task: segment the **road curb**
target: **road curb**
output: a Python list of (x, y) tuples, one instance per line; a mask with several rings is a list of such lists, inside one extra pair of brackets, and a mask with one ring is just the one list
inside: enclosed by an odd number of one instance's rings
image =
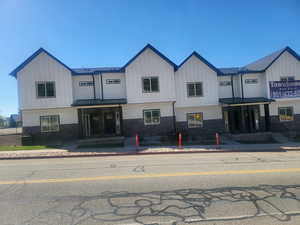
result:
[(282, 150), (284, 149), (268, 149), (270, 150), (262, 149), (256, 149), (230, 150), (223, 150), (219, 149), (221, 150), (214, 150), (192, 151), (181, 151), (159, 152), (130, 152), (116, 153), (92, 154), (70, 155), (58, 155), (40, 156), (36, 156), (4, 157), (0, 157), (0, 160), (11, 160), (32, 159), (41, 159), (62, 158), (76, 158), (99, 157), (120, 156), (130, 156), (153, 155), (174, 154), (186, 154), (207, 153), (233, 153), (254, 152), (281, 152), (296, 151), (300, 151), (300, 149)]

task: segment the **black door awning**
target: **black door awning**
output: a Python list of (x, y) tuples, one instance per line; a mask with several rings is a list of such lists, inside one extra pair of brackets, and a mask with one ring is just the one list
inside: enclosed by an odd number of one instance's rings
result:
[(247, 98), (233, 97), (235, 98), (220, 98), (219, 101), (222, 104), (231, 106), (238, 105), (246, 105), (263, 104), (267, 104), (275, 101), (276, 100), (265, 98), (265, 97)]

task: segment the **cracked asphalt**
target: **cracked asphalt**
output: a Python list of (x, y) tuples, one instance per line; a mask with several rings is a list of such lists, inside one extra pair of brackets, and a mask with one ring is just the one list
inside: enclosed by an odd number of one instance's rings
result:
[(0, 161), (0, 223), (4, 225), (42, 225), (46, 224), (61, 225), (94, 225), (98, 224), (119, 225), (137, 225), (142, 224), (153, 225), (214, 224), (219, 225), (288, 224), (293, 225), (300, 224), (300, 152), (269, 152), (257, 153), (220, 153), (198, 154), (157, 155), (100, 157), (94, 158), (76, 158)]

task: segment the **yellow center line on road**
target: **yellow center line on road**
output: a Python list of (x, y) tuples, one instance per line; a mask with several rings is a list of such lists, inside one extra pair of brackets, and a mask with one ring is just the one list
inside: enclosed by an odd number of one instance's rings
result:
[(91, 177), (71, 178), (49, 179), (29, 180), (7, 181), (0, 181), (0, 185), (25, 184), (24, 183), (28, 184), (51, 183), (60, 183), (79, 182), (90, 181), (113, 180), (131, 179), (150, 178), (173, 177), (199, 176), (214, 175), (228, 175), (251, 174), (274, 173), (283, 173), (296, 172), (300, 172), (300, 168), (289, 168), (287, 169), (271, 169), (249, 170), (240, 170), (218, 171), (196, 172), (188, 172), (168, 173), (148, 174), (134, 175), (112, 176), (101, 176)]

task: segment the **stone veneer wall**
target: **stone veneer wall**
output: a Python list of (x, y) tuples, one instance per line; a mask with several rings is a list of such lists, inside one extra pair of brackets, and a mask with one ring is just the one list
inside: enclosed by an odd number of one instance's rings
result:
[(28, 135), (29, 135), (33, 137), (33, 143), (36, 144), (49, 144), (53, 143), (54, 144), (58, 142), (59, 141), (65, 141), (77, 139), (79, 136), (79, 124), (61, 124), (60, 127), (60, 131), (58, 132), (49, 132), (41, 133), (40, 128), (40, 126), (28, 127), (23, 127), (23, 135), (27, 136)]
[(294, 120), (292, 121), (281, 122), (279, 119), (279, 116), (270, 116), (271, 130), (271, 131), (278, 132), (283, 132), (283, 133), (292, 131), (297, 132), (298, 136), (300, 133), (300, 114), (295, 114), (294, 116)]
[(190, 135), (201, 136), (209, 136), (213, 135), (217, 132), (220, 133), (224, 133), (225, 131), (226, 133), (223, 119), (218, 119), (214, 120), (204, 120), (203, 123), (203, 127), (201, 128), (188, 128), (188, 126), (187, 121), (180, 122), (176, 122), (177, 130), (180, 131), (188, 131), (186, 132)]
[(160, 120), (160, 124), (156, 125), (144, 125), (144, 121), (141, 117), (141, 119), (127, 119), (123, 120), (123, 126), (124, 136), (131, 137), (129, 136), (134, 136), (138, 134), (142, 136), (163, 136), (168, 134), (174, 132), (173, 116), (169, 116), (171, 117), (161, 117)]

